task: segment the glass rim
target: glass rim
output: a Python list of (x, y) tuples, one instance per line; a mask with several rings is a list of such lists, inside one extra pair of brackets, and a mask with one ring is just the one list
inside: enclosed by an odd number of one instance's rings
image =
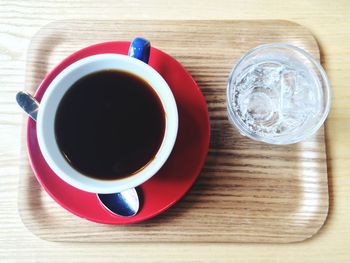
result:
[[(314, 134), (318, 131), (325, 121), (329, 113), (330, 109), (331, 97), (330, 84), (327, 76), (325, 71), (322, 66), (311, 54), (300, 48), (290, 44), (286, 43), (274, 43), (270, 44), (265, 44), (259, 45), (249, 50), (239, 58), (239, 59), (234, 65), (229, 75), (226, 92), (226, 100), (229, 118), (238, 129), (241, 134), (250, 138), (254, 140), (260, 141), (272, 144), (291, 144), (299, 142), (306, 139)], [(320, 80), (322, 84), (321, 88), (323, 91), (323, 97), (325, 101), (324, 108), (321, 116), (319, 119), (311, 129), (297, 136), (292, 139), (286, 138), (291, 133), (280, 135), (281, 136), (266, 137), (248, 130), (243, 123), (239, 118), (230, 105), (230, 94), (233, 88), (231, 84), (232, 78), (234, 73), (238, 67), (247, 57), (253, 53), (266, 48), (283, 48), (289, 50), (295, 51), (299, 53), (315, 66), (316, 70), (320, 75)]]

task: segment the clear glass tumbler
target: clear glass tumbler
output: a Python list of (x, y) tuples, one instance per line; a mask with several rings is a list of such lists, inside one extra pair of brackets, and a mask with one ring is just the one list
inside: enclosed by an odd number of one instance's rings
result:
[(289, 144), (299, 142), (314, 134), (324, 122), (329, 112), (331, 96), (329, 82), (322, 67), (310, 54), (299, 48), (288, 44), (277, 43), (258, 46), (249, 51), (235, 64), (229, 77), (227, 91), (227, 104), (229, 120), (233, 123), (243, 136), (247, 136), (255, 140), (273, 144)]

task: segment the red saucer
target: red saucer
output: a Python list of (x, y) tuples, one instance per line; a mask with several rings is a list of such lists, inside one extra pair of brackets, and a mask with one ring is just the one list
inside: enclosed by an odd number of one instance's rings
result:
[[(177, 140), (172, 153), (166, 163), (156, 175), (139, 187), (141, 191), (143, 200), (138, 215), (131, 217), (121, 217), (112, 214), (102, 207), (95, 194), (82, 191), (71, 186), (59, 178), (49, 167), (41, 154), (37, 139), (35, 122), (29, 118), (27, 130), (27, 144), (31, 165), (38, 180), (42, 186), (54, 200), (67, 210), (76, 215), (95, 222), (107, 224), (127, 224), (141, 221), (152, 217), (162, 212), (177, 202), (190, 188), (201, 171), (207, 154), (210, 137), (210, 125), (206, 102), (199, 88), (188, 72), (174, 58), (159, 50), (152, 47), (149, 64), (160, 73), (169, 85), (176, 99), (179, 116), (179, 127)], [(130, 42), (108, 42), (91, 46), (76, 52), (63, 61), (47, 75), (36, 91), (35, 98), (40, 101), (50, 82), (66, 67), (79, 59), (96, 54), (107, 53), (127, 54)]]

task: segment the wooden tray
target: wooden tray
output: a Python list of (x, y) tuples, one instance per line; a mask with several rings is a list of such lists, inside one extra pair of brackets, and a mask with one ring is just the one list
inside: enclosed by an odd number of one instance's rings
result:
[(114, 226), (100, 225), (86, 221), (71, 214), (54, 202), (39, 185), (32, 172), (28, 163), (25, 146), (23, 146), (22, 173), (19, 190), (19, 211), (25, 225), (35, 234), (44, 239), (55, 241), (103, 242), (269, 242), (281, 243), (301, 241), (314, 235), (322, 226), (328, 213), (328, 193), (327, 170), (324, 131), (323, 126), (316, 136), (304, 142), (288, 146), (274, 146), (256, 142), (241, 136), (229, 123), (227, 119), (225, 100), (226, 81), (233, 64), (244, 53), (256, 45), (273, 42), (287, 42), (298, 46), (312, 53), (315, 57), (319, 58), (319, 49), (315, 40), (308, 30), (301, 26), (287, 21), (57, 21), (42, 28), (34, 37), (29, 48), (26, 77), (26, 86), (32, 93), (48, 71), (69, 54), (90, 44), (114, 40), (130, 40), (136, 36), (142, 36), (151, 40), (152, 45), (165, 51), (181, 62), (193, 76), (201, 88), (207, 100), (211, 119), (211, 145), (205, 166), (197, 181), (188, 194), (173, 207), (161, 215), (142, 223), (124, 226)]

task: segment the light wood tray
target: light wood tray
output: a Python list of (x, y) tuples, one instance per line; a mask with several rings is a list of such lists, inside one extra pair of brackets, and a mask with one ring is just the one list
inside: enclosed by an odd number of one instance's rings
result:
[(304, 142), (288, 146), (274, 146), (256, 142), (241, 136), (230, 124), (227, 119), (225, 100), (226, 81), (233, 64), (242, 55), (251, 48), (263, 43), (280, 42), (287, 42), (303, 48), (319, 59), (319, 50), (315, 40), (308, 30), (299, 25), (285, 21), (57, 21), (42, 28), (34, 37), (29, 48), (26, 77), (27, 90), (33, 92), (44, 76), (48, 72), (59, 62), (74, 51), (94, 43), (115, 40), (130, 40), (136, 36), (142, 36), (151, 40), (152, 45), (163, 50), (181, 62), (193, 76), (201, 88), (207, 100), (211, 121), (211, 145), (206, 163), (197, 181), (188, 194), (174, 206), (161, 215), (144, 222), (125, 226), (115, 226), (101, 225), (86, 221), (71, 214), (54, 202), (38, 184), (28, 163), (25, 146), (23, 146), (22, 171), (19, 189), (19, 211), (24, 224), (35, 234), (44, 239), (55, 241), (101, 242), (267, 242), (283, 243), (301, 241), (314, 235), (322, 226), (328, 213), (328, 193), (327, 170), (324, 131), (323, 126), (316, 136)]

